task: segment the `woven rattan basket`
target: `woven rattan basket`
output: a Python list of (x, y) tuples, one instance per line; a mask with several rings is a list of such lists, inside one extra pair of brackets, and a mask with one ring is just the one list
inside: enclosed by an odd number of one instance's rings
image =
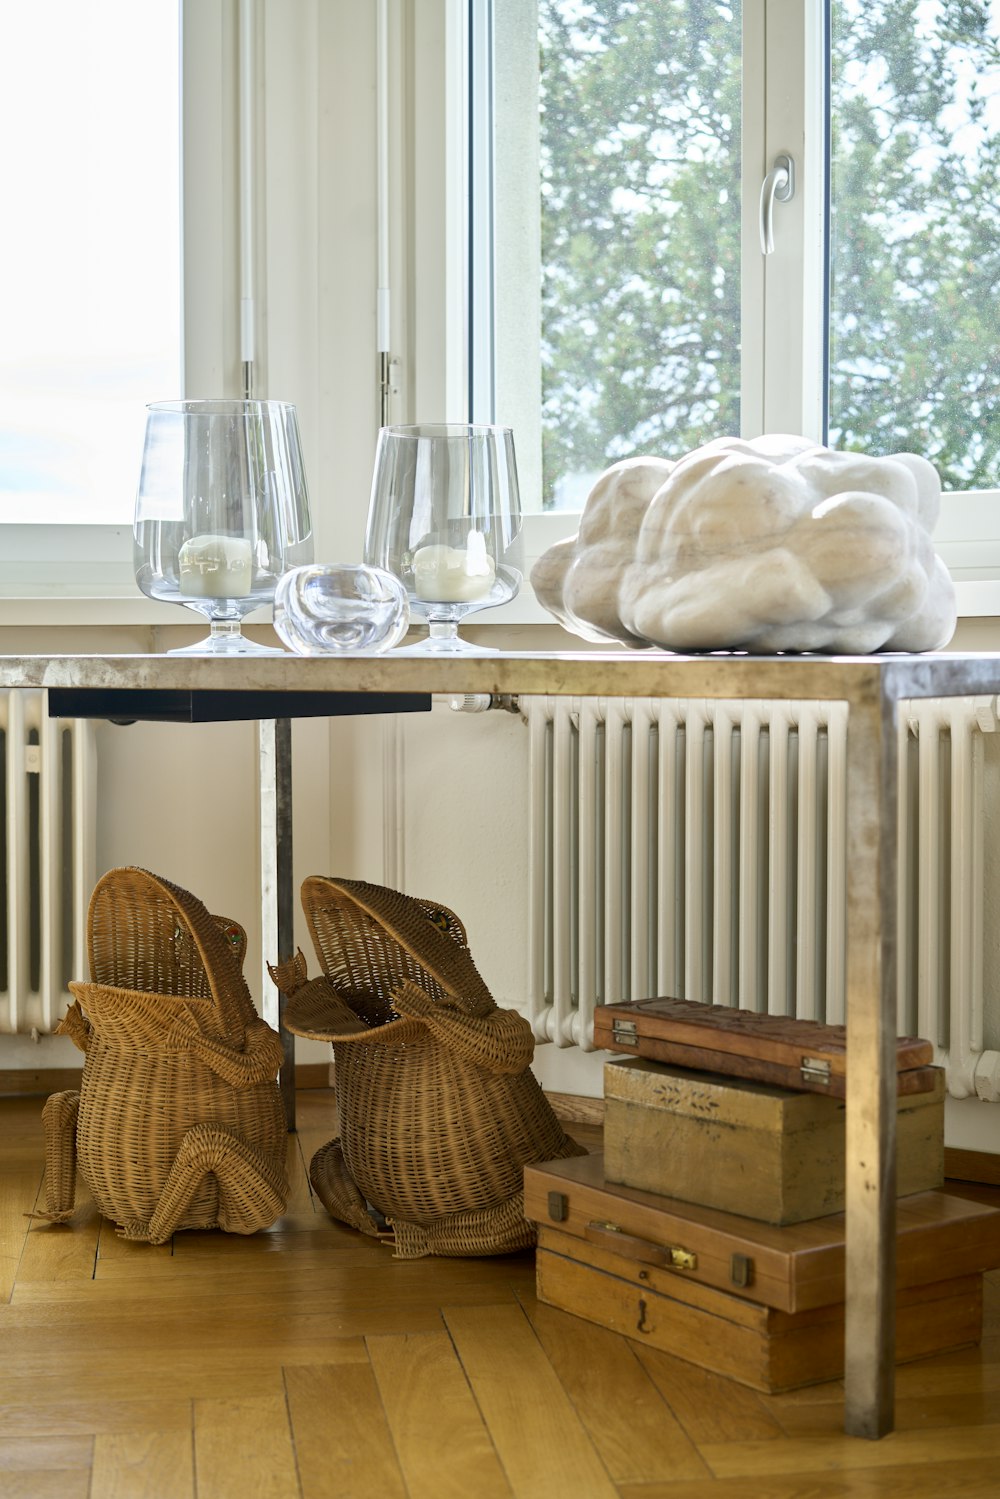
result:
[(527, 1163), (585, 1153), (562, 1129), (529, 1067), (535, 1044), (529, 1023), (516, 1012), (498, 1008), (474, 965), (461, 920), (447, 908), (368, 883), (312, 876), (302, 884), (302, 904), (324, 976), (308, 981), (303, 955), (271, 972), (287, 997), (286, 1024), (297, 1034), (333, 1042), (340, 1135), (317, 1153), (310, 1168), (314, 1186), (331, 1215), (367, 1233), (378, 1234), (380, 1218), (389, 1222), (398, 1257), (493, 1255), (531, 1246), (536, 1230), (523, 1216), (523, 1168)]
[(247, 938), (240, 924), (210, 914), (196, 897), (144, 869), (123, 868), (110, 871), (96, 885), (89, 908), (90, 982), (70, 985), (76, 999), (60, 1027), (85, 1053), (80, 1091), (53, 1094), (45, 1105), (47, 1218), (62, 1222), (72, 1215), (77, 1167), (103, 1215), (118, 1224), (126, 1238), (159, 1243), (181, 1228), (217, 1228), (249, 1234), (274, 1222), (288, 1200), (285, 1167), (287, 1127), (276, 1077), (284, 1055), (278, 1035), (257, 1015), (241, 971)]

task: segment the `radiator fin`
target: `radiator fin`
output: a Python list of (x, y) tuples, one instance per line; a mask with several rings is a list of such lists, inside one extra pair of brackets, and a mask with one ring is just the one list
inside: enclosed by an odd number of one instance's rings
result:
[(89, 722), (48, 718), (46, 692), (21, 689), (0, 693), (0, 1017), (0, 1034), (49, 1034), (55, 1029), (70, 999), (68, 982), (87, 973), (86, 912), (96, 873), (94, 731)]

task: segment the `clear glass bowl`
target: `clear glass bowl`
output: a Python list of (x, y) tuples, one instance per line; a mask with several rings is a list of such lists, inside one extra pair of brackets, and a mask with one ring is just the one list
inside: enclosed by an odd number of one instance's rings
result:
[(401, 582), (383, 569), (361, 564), (317, 564), (291, 569), (280, 578), (274, 596), (274, 628), (288, 649), (300, 654), (359, 651), (384, 652), (397, 645), (408, 631), (410, 613), (407, 592)]

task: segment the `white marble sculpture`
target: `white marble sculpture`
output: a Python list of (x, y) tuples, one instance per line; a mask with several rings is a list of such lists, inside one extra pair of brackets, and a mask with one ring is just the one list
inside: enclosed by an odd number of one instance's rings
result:
[(957, 621), (954, 586), (930, 539), (940, 506), (940, 482), (931, 463), (913, 454), (874, 458), (827, 449), (795, 436), (767, 436), (749, 440), (718, 438), (674, 463), (650, 457), (616, 463), (601, 476), (588, 496), (578, 535), (550, 547), (532, 569), (531, 580), (539, 601), (570, 630), (593, 642), (610, 639), (680, 651), (732, 650), (861, 654), (882, 650), (927, 651), (947, 645)]

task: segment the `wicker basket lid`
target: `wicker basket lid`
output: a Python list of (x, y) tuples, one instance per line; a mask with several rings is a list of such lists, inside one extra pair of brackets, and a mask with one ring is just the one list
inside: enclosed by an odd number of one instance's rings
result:
[[(135, 866), (109, 870), (96, 884), (89, 904), (88, 943), (91, 984), (74, 986), (87, 994), (90, 1008), (99, 1003), (99, 990), (117, 1014), (133, 1008), (146, 1015), (151, 997), (162, 1002), (164, 1019), (176, 1012), (177, 1001), (207, 1002), (205, 1011), (196, 1010), (212, 1018), (207, 1027), (220, 1036), (238, 1037), (257, 1016), (241, 970), (247, 937), (240, 923), (211, 915), (199, 899), (167, 879)], [(133, 993), (136, 1005), (130, 1008), (127, 995)]]
[[(458, 999), (492, 1004), (492, 998), (470, 955), (462, 922), (449, 908), (368, 882), (312, 875), (303, 882), (301, 896), (305, 916), (318, 955), (328, 976), (342, 978), (338, 970), (345, 946), (353, 940), (363, 952), (368, 975), (377, 978), (380, 967), (384, 967), (385, 990), (390, 992), (404, 977)], [(361, 988), (356, 976), (348, 988)]]

